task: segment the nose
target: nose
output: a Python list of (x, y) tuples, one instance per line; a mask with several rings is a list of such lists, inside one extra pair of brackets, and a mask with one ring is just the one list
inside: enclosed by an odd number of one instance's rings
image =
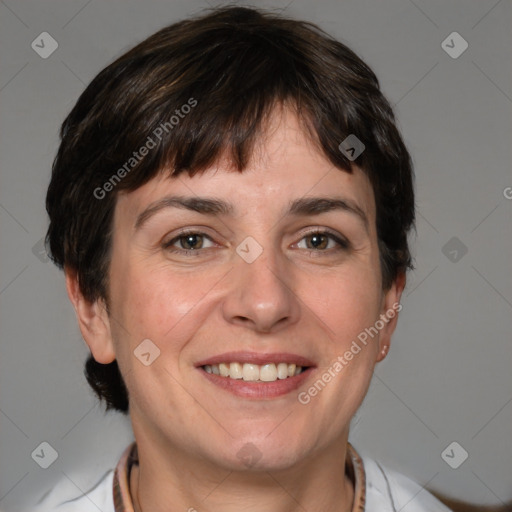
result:
[(265, 250), (253, 263), (248, 263), (241, 258), (237, 258), (234, 271), (230, 274), (231, 286), (223, 304), (223, 314), (226, 321), (233, 324), (251, 329), (255, 331), (268, 333), (278, 331), (297, 322), (300, 315), (300, 301), (293, 288), (293, 270), (288, 262), (271, 251)]

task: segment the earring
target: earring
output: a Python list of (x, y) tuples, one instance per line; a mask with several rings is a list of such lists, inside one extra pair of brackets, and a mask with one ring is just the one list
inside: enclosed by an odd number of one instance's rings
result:
[(385, 358), (387, 354), (389, 349), (389, 345), (384, 345), (384, 346), (381, 351), (381, 356), (383, 360)]

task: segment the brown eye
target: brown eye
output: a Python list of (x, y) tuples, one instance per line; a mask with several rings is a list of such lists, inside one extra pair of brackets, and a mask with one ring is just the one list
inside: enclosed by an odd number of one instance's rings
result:
[(196, 234), (186, 234), (188, 235), (181, 236), (177, 239), (183, 249), (192, 250), (201, 249), (203, 246), (203, 239), (202, 235)]
[(191, 232), (189, 233), (183, 233), (163, 244), (164, 249), (167, 249), (173, 252), (189, 252), (198, 251), (201, 249), (206, 249), (214, 246), (213, 242), (206, 234)]
[(305, 236), (307, 248), (312, 249), (325, 249), (328, 247), (329, 237), (323, 234), (319, 234), (315, 233), (306, 237)]
[(297, 245), (298, 248), (322, 252), (327, 250), (346, 249), (349, 247), (349, 242), (329, 232), (314, 232), (304, 236)]

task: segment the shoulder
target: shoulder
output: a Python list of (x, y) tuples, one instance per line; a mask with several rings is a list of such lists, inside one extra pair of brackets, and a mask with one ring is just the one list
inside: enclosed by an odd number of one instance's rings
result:
[(366, 477), (366, 512), (451, 512), (448, 508), (420, 485), (404, 475), (384, 466), (372, 459), (363, 456), (363, 461)]
[(29, 510), (29, 512), (89, 512), (92, 510), (100, 510), (103, 512), (114, 512), (113, 494), (112, 490), (113, 486), (113, 470), (109, 470), (104, 475), (99, 478), (95, 484), (86, 489), (81, 492), (73, 482), (66, 478), (59, 481), (55, 487), (42, 496), (34, 507)]
[[(366, 512), (450, 512), (450, 510), (418, 484), (404, 475), (386, 467), (371, 458), (362, 457), (366, 478)], [(113, 470), (109, 470), (92, 486), (83, 492), (79, 492), (76, 485), (68, 479), (63, 479), (51, 490), (41, 497), (38, 503), (28, 512), (90, 512), (91, 507), (106, 512), (114, 512), (113, 493)]]

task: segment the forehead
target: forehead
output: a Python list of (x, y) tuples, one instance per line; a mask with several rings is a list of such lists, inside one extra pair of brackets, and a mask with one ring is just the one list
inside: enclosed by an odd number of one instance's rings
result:
[(372, 225), (375, 217), (375, 204), (372, 186), (366, 174), (355, 165), (351, 173), (335, 167), (309, 138), (295, 114), (290, 109), (282, 109), (273, 115), (255, 146), (247, 167), (241, 172), (234, 169), (227, 157), (220, 158), (216, 164), (192, 177), (185, 173), (171, 178), (169, 170), (164, 170), (146, 184), (131, 192), (123, 192), (118, 195), (116, 209), (116, 218), (131, 218), (140, 214), (143, 209), (162, 198), (171, 195), (176, 196), (221, 198), (233, 206), (232, 213), (243, 215), (249, 213), (265, 216), (282, 210), (282, 206), (303, 197), (339, 197), (361, 208)]

